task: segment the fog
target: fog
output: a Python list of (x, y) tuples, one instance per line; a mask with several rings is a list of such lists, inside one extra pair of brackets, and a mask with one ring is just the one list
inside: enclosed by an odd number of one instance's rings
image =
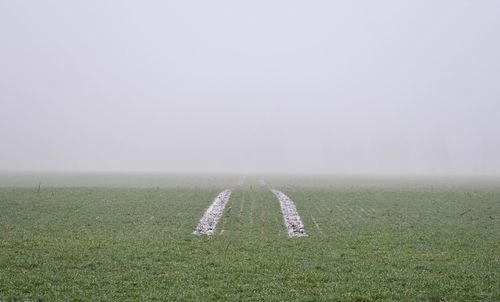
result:
[(0, 1), (0, 171), (123, 171), (267, 173), (388, 174), (500, 175), (500, 1), (425, 0), (403, 1), (99, 1)]

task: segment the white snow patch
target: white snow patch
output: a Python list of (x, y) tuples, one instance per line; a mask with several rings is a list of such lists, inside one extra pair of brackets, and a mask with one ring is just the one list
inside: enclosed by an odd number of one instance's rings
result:
[(216, 226), (219, 220), (222, 216), (226, 205), (229, 200), (231, 194), (231, 190), (227, 189), (218, 194), (212, 203), (205, 212), (199, 223), (195, 228), (193, 232), (194, 235), (213, 235)]
[(283, 215), (284, 221), (289, 237), (296, 237), (307, 236), (302, 222), (293, 201), (287, 196), (283, 192), (273, 189), (271, 190), (279, 201)]

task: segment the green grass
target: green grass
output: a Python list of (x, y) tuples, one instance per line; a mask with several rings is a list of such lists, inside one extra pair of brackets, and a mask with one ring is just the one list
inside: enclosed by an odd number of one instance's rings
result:
[(280, 188), (295, 201), (309, 237), (290, 239), (286, 236), (278, 203), (271, 192), (248, 186), (234, 191), (225, 214), (218, 226), (217, 235), (211, 238), (193, 236), (191, 232), (206, 208), (223, 187), (185, 188), (42, 188), (41, 192), (27, 188), (0, 188), (0, 300), (57, 301), (65, 300), (104, 301), (119, 300), (174, 300), (213, 301), (217, 300), (322, 301), (500, 301), (500, 189), (430, 188), (338, 187)]

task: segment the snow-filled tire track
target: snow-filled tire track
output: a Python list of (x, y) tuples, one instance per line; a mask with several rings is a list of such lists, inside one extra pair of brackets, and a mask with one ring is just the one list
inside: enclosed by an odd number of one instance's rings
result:
[(282, 192), (274, 189), (270, 189), (274, 194), (280, 203), (281, 208), (286, 229), (289, 237), (296, 237), (307, 236), (302, 222), (293, 201), (287, 196)]
[(197, 225), (193, 231), (193, 235), (212, 235), (215, 231), (216, 226), (223, 214), (225, 207), (229, 200), (231, 194), (231, 190), (227, 189), (218, 194), (218, 195), (207, 209)]

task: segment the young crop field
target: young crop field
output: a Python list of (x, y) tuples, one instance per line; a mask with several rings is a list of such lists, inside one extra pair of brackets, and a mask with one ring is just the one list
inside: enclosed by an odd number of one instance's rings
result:
[[(167, 301), (429, 301), (500, 301), (500, 188), (493, 186), (460, 186), (343, 184), (334, 187), (324, 180), (318, 187), (269, 179), (266, 186), (249, 177), (244, 183), (231, 180), (224, 185), (218, 180), (211, 185), (176, 185), (153, 187), (44, 187), (40, 188), (0, 187), (0, 301), (64, 301), (71, 300), (94, 301), (148, 300)], [(226, 189), (233, 189), (212, 235), (194, 235), (193, 231), (215, 198)], [(288, 237), (280, 203), (271, 188), (280, 190), (294, 202), (307, 236)]]

